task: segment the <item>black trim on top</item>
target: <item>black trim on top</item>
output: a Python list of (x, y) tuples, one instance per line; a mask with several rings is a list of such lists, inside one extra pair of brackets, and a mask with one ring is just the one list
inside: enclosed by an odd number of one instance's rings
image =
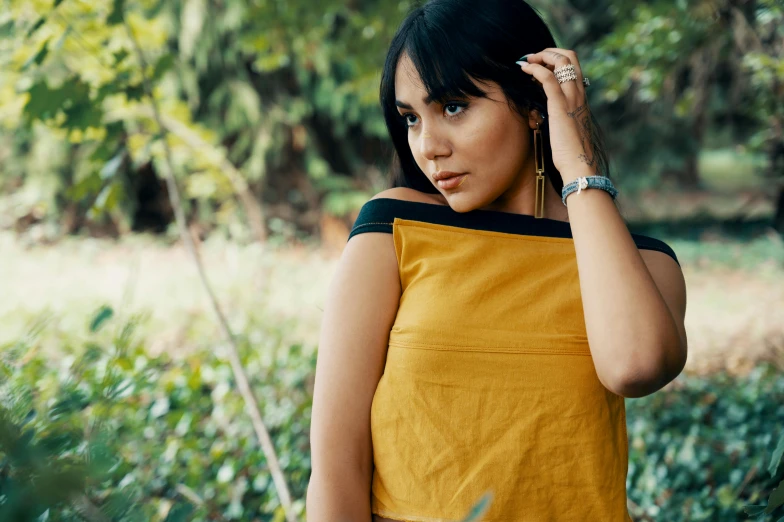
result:
[[(571, 223), (545, 218), (538, 219), (530, 215), (478, 209), (463, 213), (457, 212), (447, 205), (443, 205), (386, 198), (376, 198), (365, 203), (361, 209), (349, 235), (348, 239), (359, 233), (368, 232), (379, 232), (392, 233), (392, 225), (395, 217), (405, 219), (478, 230), (482, 230), (524, 235), (563, 238), (572, 238)], [(638, 248), (663, 252), (671, 257), (680, 265), (674, 251), (663, 241), (647, 236), (630, 233)]]

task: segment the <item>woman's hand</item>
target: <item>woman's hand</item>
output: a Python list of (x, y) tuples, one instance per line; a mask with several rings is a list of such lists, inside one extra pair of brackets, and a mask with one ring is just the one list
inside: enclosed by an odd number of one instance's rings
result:
[[(522, 70), (531, 75), (542, 84), (547, 98), (550, 140), (552, 151), (553, 163), (560, 173), (565, 184), (579, 177), (597, 174), (597, 163), (591, 138), (592, 125), (588, 107), (580, 64), (574, 51), (557, 48), (548, 48), (527, 56), (528, 64), (521, 66)], [(554, 74), (554, 69), (570, 64), (574, 65), (577, 78), (560, 84)]]

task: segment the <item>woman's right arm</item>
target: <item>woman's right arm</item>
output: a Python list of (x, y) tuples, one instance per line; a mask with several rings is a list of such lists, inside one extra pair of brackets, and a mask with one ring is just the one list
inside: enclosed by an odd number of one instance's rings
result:
[(370, 423), (371, 402), (384, 369), (389, 337), (398, 309), (401, 292), (397, 261), (391, 233), (368, 232), (354, 235), (346, 245), (328, 290), (318, 347), (310, 437), (312, 470), (306, 496), (307, 522), (371, 522), (370, 500), (373, 463)]

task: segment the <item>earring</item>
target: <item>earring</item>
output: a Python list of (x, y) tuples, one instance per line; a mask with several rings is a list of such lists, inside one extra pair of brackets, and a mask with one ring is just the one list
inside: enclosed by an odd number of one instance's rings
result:
[(537, 174), (536, 179), (535, 206), (534, 218), (543, 218), (543, 213), (545, 186), (544, 168), (543, 147), (541, 133), (539, 128), (540, 124), (537, 121), (537, 127), (534, 131), (534, 150), (536, 169)]

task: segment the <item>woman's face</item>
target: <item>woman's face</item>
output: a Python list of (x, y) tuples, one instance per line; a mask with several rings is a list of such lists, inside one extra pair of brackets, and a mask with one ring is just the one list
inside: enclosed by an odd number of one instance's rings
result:
[[(408, 127), (408, 142), (416, 163), (453, 209), (459, 212), (466, 212), (475, 209), (489, 209), (533, 214), (534, 159), (529, 147), (529, 124), (510, 108), (501, 88), (493, 82), (479, 85), (489, 98), (470, 98), (466, 100), (445, 101), (443, 106), (435, 101), (426, 106), (423, 100), (427, 95), (415, 67), (407, 55), (403, 53), (396, 69), (395, 88), (398, 112), (404, 116)], [(439, 171), (468, 173), (456, 188), (442, 188), (432, 176)]]

